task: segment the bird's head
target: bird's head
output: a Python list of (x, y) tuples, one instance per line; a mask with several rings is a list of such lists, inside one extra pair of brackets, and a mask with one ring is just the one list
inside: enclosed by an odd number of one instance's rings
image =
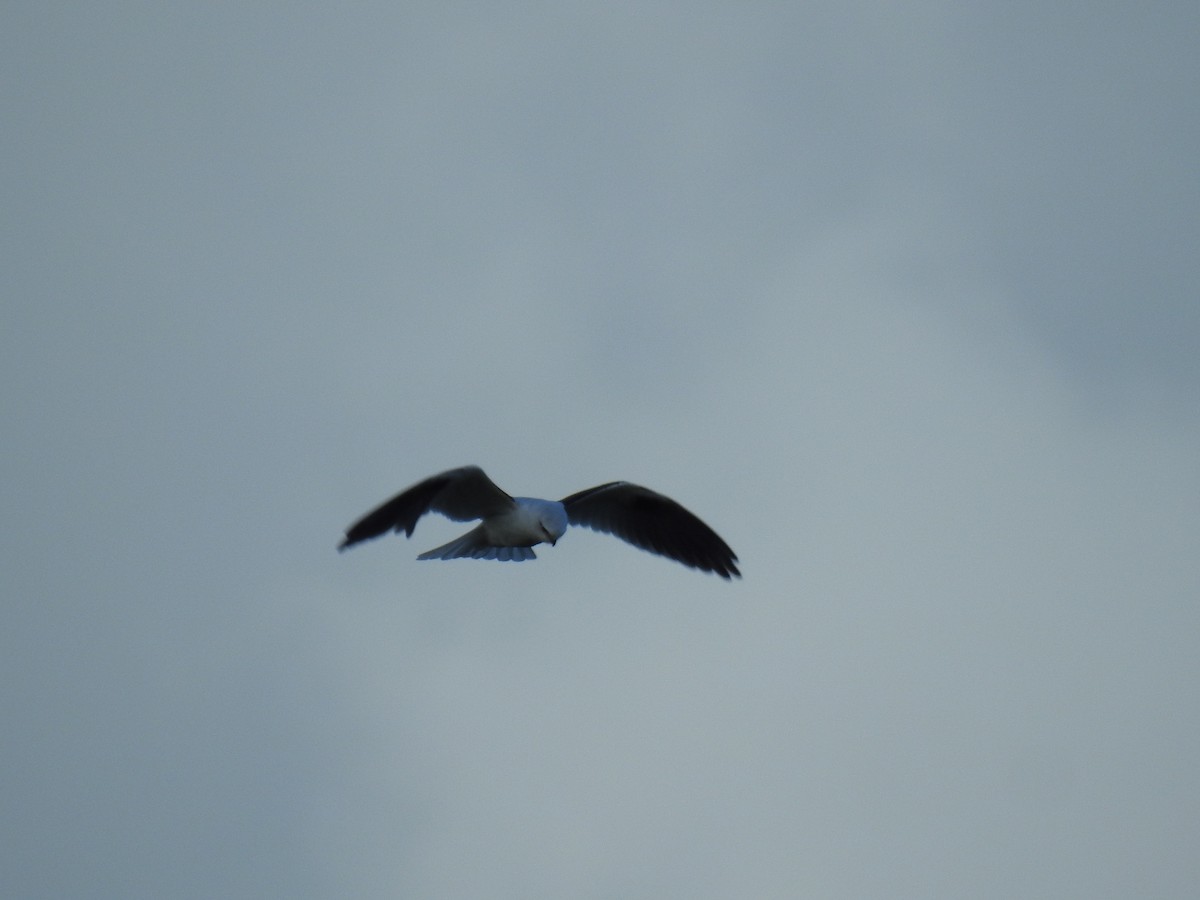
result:
[(566, 512), (560, 504), (547, 505), (540, 513), (538, 519), (539, 529), (543, 536), (543, 540), (553, 546), (560, 537), (565, 533), (568, 523)]

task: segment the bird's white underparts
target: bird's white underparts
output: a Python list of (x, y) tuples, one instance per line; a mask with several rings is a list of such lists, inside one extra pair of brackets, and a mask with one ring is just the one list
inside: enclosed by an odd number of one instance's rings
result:
[(480, 520), (480, 524), (457, 539), (419, 555), (418, 560), (468, 558), (519, 561), (537, 558), (532, 548), (545, 542), (553, 546), (570, 525), (584, 526), (619, 537), (637, 547), (727, 579), (740, 576), (735, 553), (709, 526), (674, 500), (647, 488), (617, 480), (578, 492), (559, 501), (510, 496), (491, 481), (479, 466), (467, 466), (446, 471), (416, 483), (370, 512), (348, 528), (339, 550), (395, 530), (411, 537), (419, 518), (430, 510), (456, 521)]

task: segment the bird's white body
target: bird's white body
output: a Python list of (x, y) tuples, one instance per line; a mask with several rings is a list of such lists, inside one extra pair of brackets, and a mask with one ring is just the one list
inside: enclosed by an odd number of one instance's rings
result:
[(537, 544), (548, 543), (553, 546), (565, 532), (568, 524), (567, 514), (562, 502), (533, 498), (515, 497), (511, 508), (484, 519), (478, 527), (451, 542), (419, 555), (418, 559), (450, 559), (464, 557), (518, 561), (536, 558), (531, 548)]

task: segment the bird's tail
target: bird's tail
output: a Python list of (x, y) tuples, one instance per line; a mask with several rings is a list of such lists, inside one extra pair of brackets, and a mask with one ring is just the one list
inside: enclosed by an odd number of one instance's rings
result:
[(446, 560), (466, 557), (478, 559), (494, 559), (504, 561), (522, 561), (537, 558), (531, 547), (515, 546), (495, 546), (488, 543), (483, 527), (479, 526), (466, 534), (446, 544), (420, 554), (417, 558), (421, 560), (436, 559)]

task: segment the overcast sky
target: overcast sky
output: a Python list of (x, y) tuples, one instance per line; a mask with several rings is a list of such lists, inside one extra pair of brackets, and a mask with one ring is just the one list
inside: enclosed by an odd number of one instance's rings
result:
[[(1200, 7), (1190, 2), (677, 4), (5, 3), (0, 11), (2, 540), (0, 895), (16, 898), (1107, 898), (1195, 896), (1200, 880), (1200, 177)], [(727, 583), (582, 529), (529, 563), (415, 561), (465, 529), (433, 516), (415, 531), (336, 553), (343, 527), (392, 493), (443, 468), (477, 462), (509, 493), (556, 498), (611, 479), (629, 479), (672, 495), (714, 526), (739, 554), (744, 581)]]

